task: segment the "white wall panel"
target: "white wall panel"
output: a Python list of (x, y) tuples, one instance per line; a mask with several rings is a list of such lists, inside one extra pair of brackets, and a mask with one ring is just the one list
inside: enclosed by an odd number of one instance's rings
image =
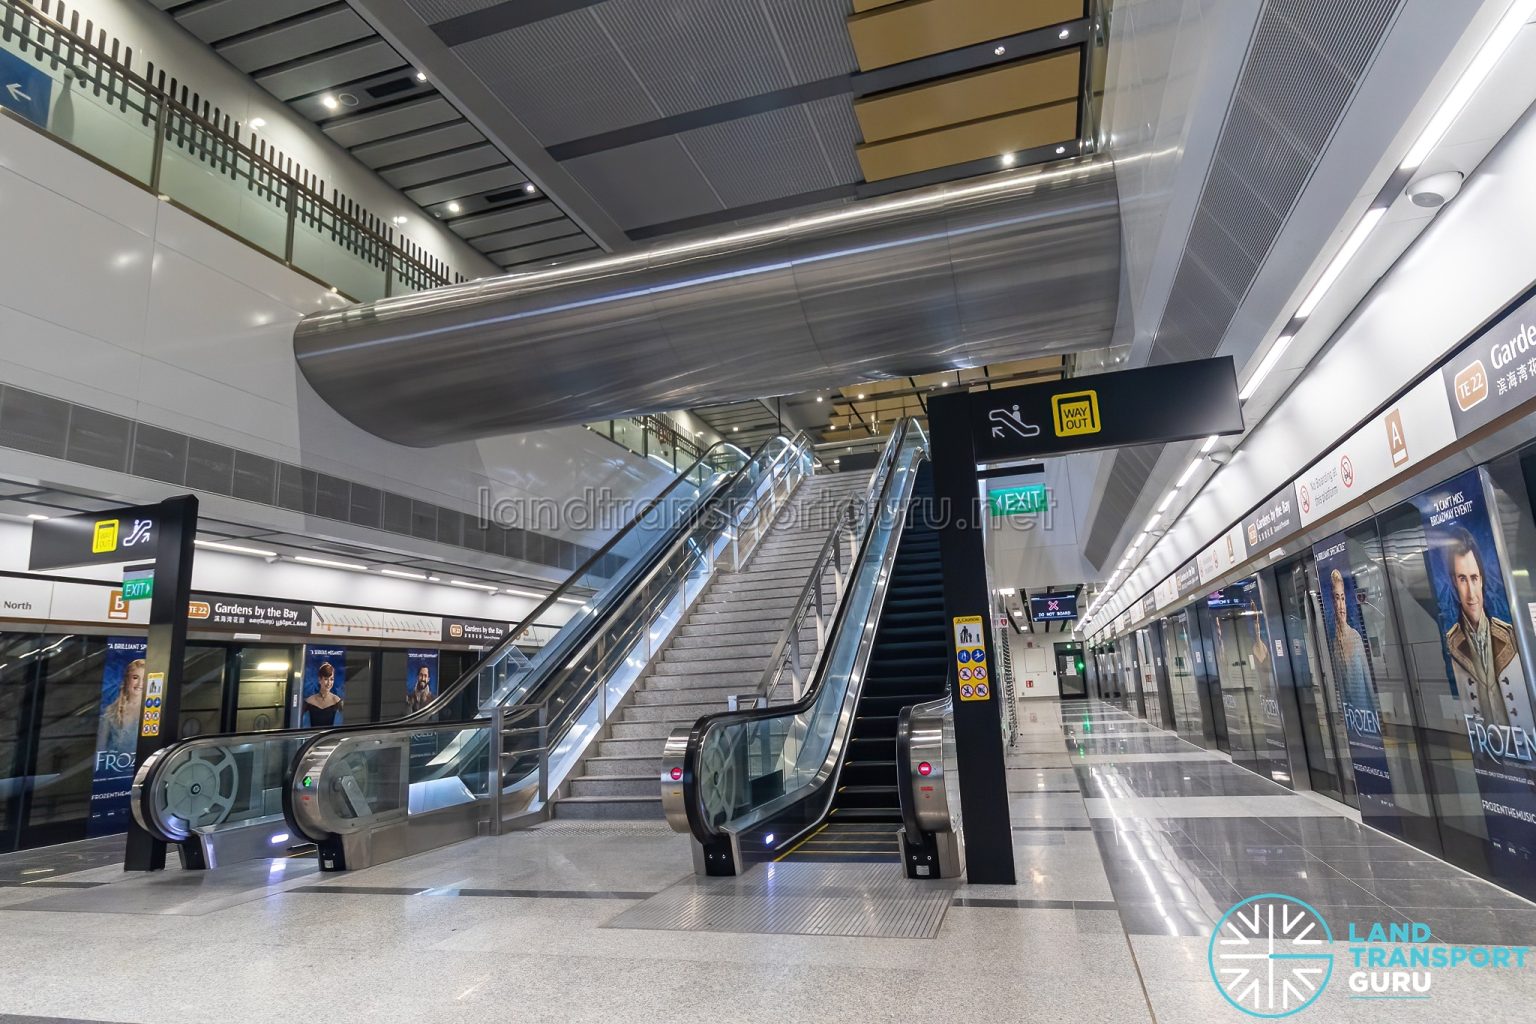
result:
[[(0, 364), (8, 383), (468, 512), (476, 511), (483, 488), (496, 500), (569, 499), (606, 490), (621, 498), (652, 493), (671, 473), (578, 426), (422, 451), (388, 443), (351, 425), (314, 394), (294, 363), (292, 327), (304, 312), (335, 306), (342, 300), (249, 247), (144, 193), (125, 193), (114, 187), (120, 180), (11, 120), (0, 120), (0, 216), (10, 241), (0, 256)], [(246, 523), (364, 543), (378, 536), (331, 521), (298, 517), (264, 506), (224, 499), (216, 505)], [(55, 483), (108, 494), (125, 493), (123, 477), (57, 461), (45, 473)], [(566, 523), (541, 531), (594, 546), (602, 538)], [(114, 208), (104, 214), (95, 209), (98, 200)]]
[(1373, 289), (1320, 358), (1246, 440), (1232, 462), (1180, 518), (1170, 550), (1156, 549), (1151, 574), (1161, 579), (1190, 553), (1284, 484), (1398, 390), (1438, 362), (1492, 314), (1536, 281), (1536, 192), (1529, 187), (1529, 169), (1536, 160), (1536, 117), (1529, 112), (1405, 255)]

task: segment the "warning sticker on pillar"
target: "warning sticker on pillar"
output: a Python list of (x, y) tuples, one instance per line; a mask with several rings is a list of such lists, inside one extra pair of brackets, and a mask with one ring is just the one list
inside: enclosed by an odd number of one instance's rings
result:
[(957, 616), (952, 619), (954, 632), (957, 685), (960, 701), (983, 701), (991, 699), (990, 676), (984, 642), (984, 620), (982, 616)]
[(141, 737), (159, 737), (161, 726), (161, 717), (164, 701), (166, 674), (162, 672), (148, 673), (144, 695), (141, 730)]

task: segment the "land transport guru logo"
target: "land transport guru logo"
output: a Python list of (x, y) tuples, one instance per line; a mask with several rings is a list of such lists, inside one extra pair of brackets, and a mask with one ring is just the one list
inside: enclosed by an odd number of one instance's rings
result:
[(1334, 977), (1336, 957), (1345, 964), (1349, 1000), (1429, 1000), (1436, 971), (1452, 969), (1525, 969), (1527, 946), (1477, 946), (1432, 944), (1429, 925), (1419, 922), (1378, 922), (1348, 925), (1344, 952), (1335, 953), (1333, 931), (1321, 914), (1307, 902), (1281, 894), (1271, 893), (1247, 898), (1230, 908), (1215, 926), (1207, 949), (1210, 977), (1227, 1002), (1246, 1015), (1272, 1019), (1292, 1016), (1315, 1004)]

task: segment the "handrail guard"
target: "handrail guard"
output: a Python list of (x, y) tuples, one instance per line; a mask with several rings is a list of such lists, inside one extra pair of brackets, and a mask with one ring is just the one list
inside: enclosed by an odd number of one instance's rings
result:
[(945, 878), (958, 876), (963, 869), (964, 859), (952, 701), (949, 696), (904, 708), (899, 715), (896, 740), (896, 767), (903, 828), (899, 834), (903, 863), (909, 878)]

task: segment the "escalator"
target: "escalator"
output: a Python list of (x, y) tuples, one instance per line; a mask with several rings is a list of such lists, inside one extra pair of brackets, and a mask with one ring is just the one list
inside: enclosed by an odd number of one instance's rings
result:
[(945, 628), (938, 529), (934, 517), (932, 466), (924, 463), (917, 470), (890, 581), (849, 737), (847, 752), (826, 821), (776, 858), (780, 860), (835, 862), (894, 861), (900, 858), (896, 834), (903, 822), (898, 791), (896, 738), (902, 709), (940, 697), (945, 693), (948, 650)]
[[(344, 797), (358, 814), (379, 805), (377, 789), (397, 785), (401, 813), (449, 808), (474, 799), (478, 784), (441, 771), (465, 753), (464, 720), (492, 721), (511, 713), (518, 728), (578, 723), (581, 708), (569, 705), (591, 698), (591, 677), (622, 636), (649, 635), (671, 627), (658, 603), (668, 586), (685, 593), (713, 570), (714, 560), (739, 545), (777, 495), (788, 493), (811, 466), (809, 443), (780, 437), (769, 440), (751, 457), (728, 443), (716, 445), (666, 487), (473, 668), (422, 709), (395, 722), (324, 730), (306, 729), (199, 737), (168, 746), (144, 761), (135, 778), (131, 805), (136, 821), (156, 838), (179, 845), (185, 866), (201, 867), (274, 856), (319, 838), (293, 825), (293, 799), (316, 796), (319, 780), (308, 772), (296, 774), (299, 758), (319, 741), (352, 749), (349, 737), (365, 745), (358, 763), (387, 747), (393, 766), (367, 765), (348, 781)], [(583, 605), (545, 646), (530, 655), (517, 645), (561, 596), (585, 594)], [(593, 570), (615, 551), (629, 558), (611, 580), (596, 578)], [(405, 739), (385, 745), (375, 741), (381, 730)], [(487, 787), (483, 771), (477, 788), (482, 796)]]
[[(902, 709), (940, 696), (946, 689), (947, 650), (931, 469), (927, 464), (926, 439), (916, 421), (908, 421), (892, 436), (897, 452), (883, 482), (869, 528), (855, 556), (825, 644), (810, 675), (809, 687), (791, 703), (707, 716), (670, 738), (663, 764), (663, 803), (670, 825), (696, 839), (696, 865), (707, 875), (734, 875), (753, 863), (785, 859), (842, 862), (899, 860), (896, 833), (902, 821), (897, 784), (896, 734)], [(791, 621), (787, 634), (804, 627)]]

